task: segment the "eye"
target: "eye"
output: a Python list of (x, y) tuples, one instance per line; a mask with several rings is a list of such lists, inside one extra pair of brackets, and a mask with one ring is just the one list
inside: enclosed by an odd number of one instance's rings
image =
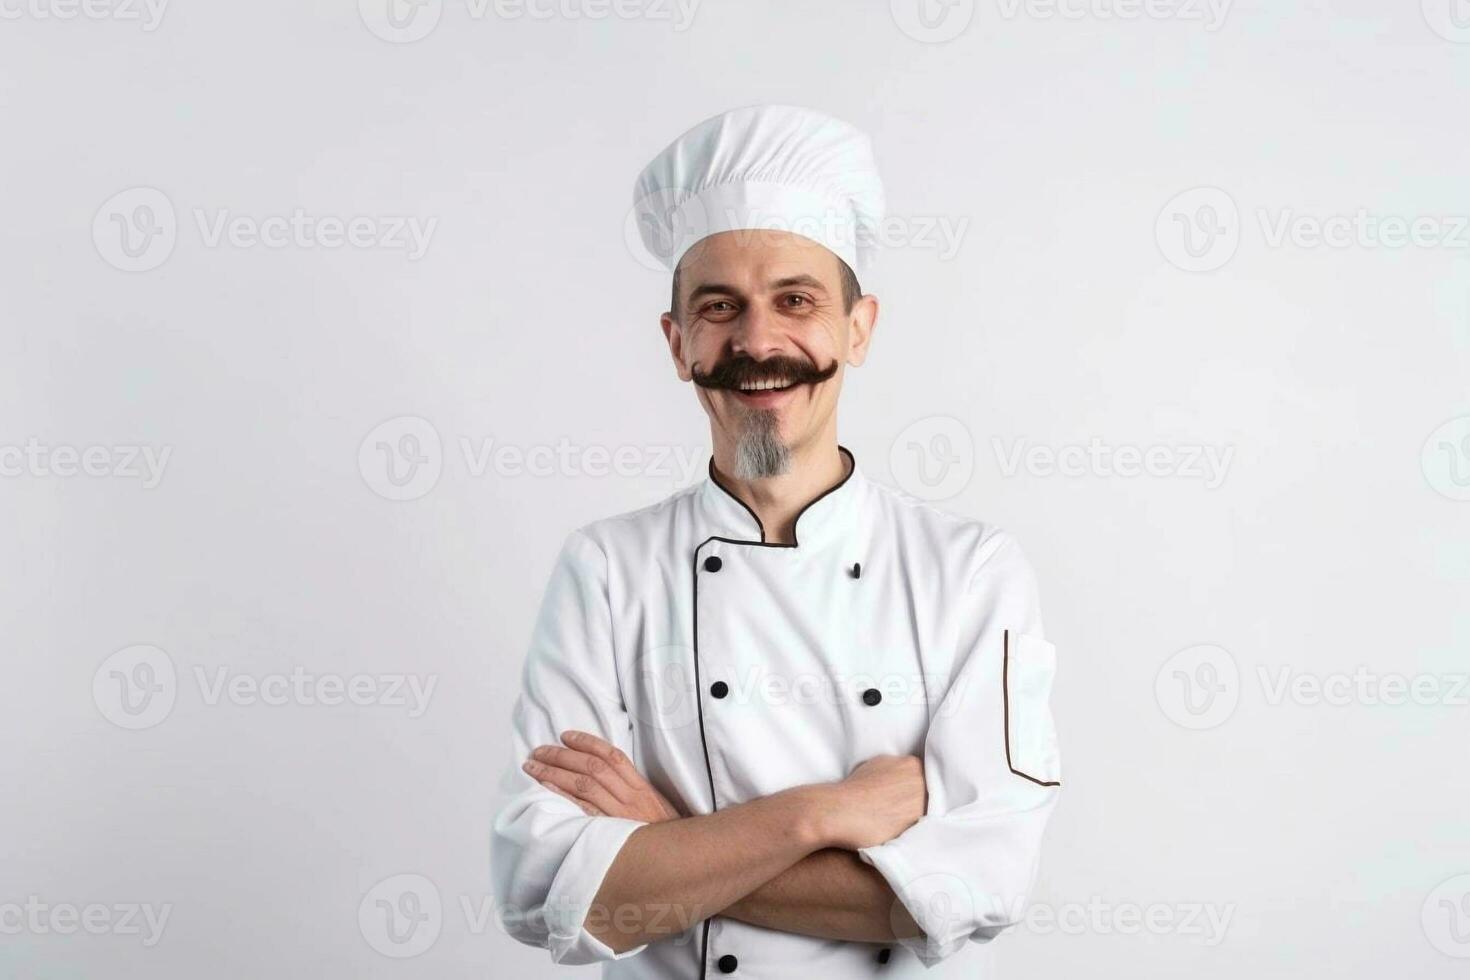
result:
[(728, 320), (738, 313), (738, 309), (735, 304), (727, 300), (720, 299), (709, 302), (700, 307), (698, 313), (699, 317), (707, 320), (716, 321)]
[(812, 306), (812, 302), (809, 296), (794, 293), (784, 295), (781, 299), (781, 304), (789, 309), (800, 309)]

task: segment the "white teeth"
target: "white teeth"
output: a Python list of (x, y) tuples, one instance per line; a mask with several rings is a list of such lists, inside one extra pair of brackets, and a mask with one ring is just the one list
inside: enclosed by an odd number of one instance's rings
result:
[(791, 384), (784, 379), (777, 380), (773, 379), (759, 381), (742, 383), (741, 390), (746, 391), (759, 391), (785, 388)]

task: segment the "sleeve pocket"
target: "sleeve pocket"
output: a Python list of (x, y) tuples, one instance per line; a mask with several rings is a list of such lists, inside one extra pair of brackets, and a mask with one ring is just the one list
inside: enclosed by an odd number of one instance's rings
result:
[(1007, 761), (1012, 773), (1044, 786), (1060, 786), (1060, 762), (1057, 736), (1049, 704), (1049, 698), (1056, 667), (1056, 651), (1054, 645), (1038, 637), (1007, 630), (1004, 634), (1004, 705)]

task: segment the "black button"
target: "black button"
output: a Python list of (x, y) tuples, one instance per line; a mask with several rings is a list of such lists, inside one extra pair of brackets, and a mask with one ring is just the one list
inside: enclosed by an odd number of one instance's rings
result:
[(877, 955), (877, 962), (880, 964), (885, 964), (889, 961), (891, 953), (891, 948), (882, 948)]
[(852, 578), (860, 578), (861, 574), (861, 563), (854, 563), (852, 570)]
[(726, 683), (722, 681), (717, 681), (711, 687), (710, 692), (712, 696), (718, 699), (724, 698), (728, 693), (728, 687)]
[(722, 560), (717, 556), (710, 556), (705, 559), (703, 567), (707, 572), (718, 572), (722, 566)]
[(727, 974), (735, 972), (738, 966), (738, 960), (734, 955), (726, 954), (718, 958), (717, 965), (721, 972)]
[(881, 692), (876, 688), (869, 688), (862, 694), (862, 699), (865, 704), (871, 706), (876, 706), (881, 702), (882, 698)]

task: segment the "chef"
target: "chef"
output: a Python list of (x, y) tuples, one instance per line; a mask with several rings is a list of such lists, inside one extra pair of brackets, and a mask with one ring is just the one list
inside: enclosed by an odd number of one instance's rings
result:
[(1045, 827), (1060, 790), (1059, 752), (1049, 703), (1056, 653), (1044, 635), (1033, 572), (1012, 536), (992, 525), (942, 512), (870, 480), (837, 435), (837, 409), (845, 373), (866, 360), (879, 309), (856, 278), (869, 266), (884, 199), (868, 137), (842, 121), (799, 107), (763, 106), (733, 110), (695, 126), (660, 153), (639, 176), (634, 194), (643, 241), (672, 270), (672, 301), (660, 323), (677, 376), (691, 385), (709, 421), (713, 451), (707, 479), (648, 507), (579, 527), (564, 539), (539, 611), (512, 720), (515, 761), (492, 831), (492, 871), (498, 911), (509, 934), (565, 964), (601, 963), (608, 978), (821, 978), (977, 975), (976, 948), (1024, 918)]

